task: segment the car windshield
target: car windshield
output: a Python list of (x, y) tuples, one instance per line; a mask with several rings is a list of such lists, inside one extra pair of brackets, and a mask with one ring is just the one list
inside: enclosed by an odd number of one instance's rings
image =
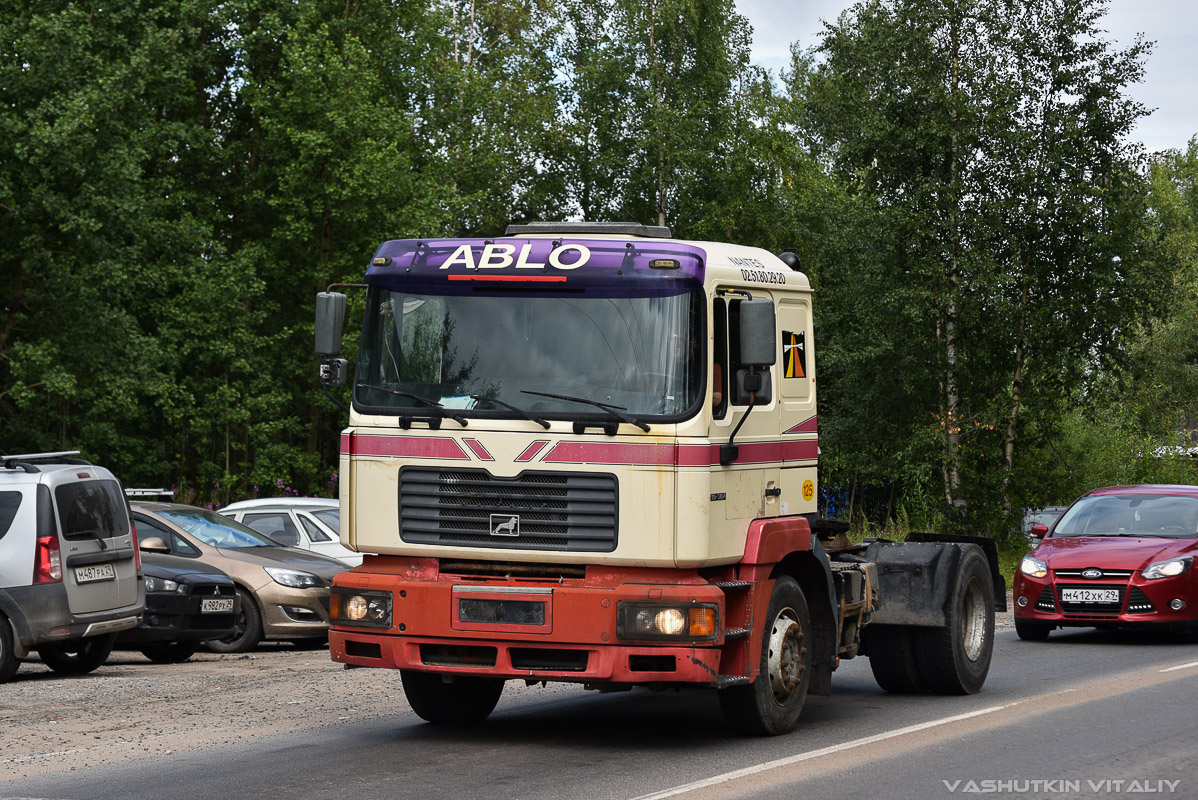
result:
[(1099, 536), (1131, 536), (1181, 538), (1198, 538), (1198, 497), (1158, 494), (1129, 493), (1088, 496), (1079, 500), (1068, 510), (1055, 527), (1052, 537)]
[(460, 416), (476, 415), (511, 418), (517, 415), (511, 407), (539, 417), (573, 418), (608, 414), (591, 404), (604, 404), (633, 417), (677, 417), (698, 407), (701, 370), (701, 291), (691, 290), (668, 296), (636, 297), (554, 294), (526, 296), (495, 293), (448, 295), (419, 294), (374, 288), (368, 296), (362, 343), (353, 396), (358, 407), (377, 413), (430, 414), (433, 402)]
[(173, 509), (158, 512), (159, 515), (181, 528), (207, 545), (225, 549), (241, 549), (272, 546), (280, 546), (277, 542), (262, 534), (233, 520), (203, 509)]

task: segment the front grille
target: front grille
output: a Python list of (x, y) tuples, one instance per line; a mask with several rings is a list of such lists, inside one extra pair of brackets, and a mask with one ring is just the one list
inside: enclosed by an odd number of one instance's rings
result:
[(1065, 614), (1106, 615), (1117, 615), (1121, 610), (1124, 586), (1119, 585), (1087, 583), (1083, 584), (1058, 585), (1058, 592), (1068, 589), (1112, 589), (1118, 591), (1117, 598), (1114, 602), (1097, 603), (1093, 602), (1069, 602), (1061, 601), (1061, 609)]
[(1036, 602), (1035, 608), (1040, 611), (1051, 613), (1056, 612), (1055, 600), (1051, 586), (1044, 588)]
[(1130, 614), (1137, 613), (1150, 613), (1156, 610), (1150, 600), (1139, 587), (1132, 587), (1129, 592), (1127, 612)]
[(1097, 580), (1104, 579), (1106, 580), (1130, 578), (1133, 572), (1129, 570), (1097, 570), (1100, 574), (1092, 578), (1083, 574), (1086, 570), (1078, 569), (1072, 569), (1070, 570), (1054, 570), (1054, 575), (1059, 578), (1084, 578)]
[(235, 587), (230, 584), (208, 584), (200, 583), (192, 586), (191, 591), (192, 596), (197, 596), (205, 598), (226, 597), (233, 597), (236, 593)]
[(618, 488), (616, 477), (608, 474), (527, 472), (511, 479), (496, 478), (483, 469), (448, 470), (424, 467), (402, 467), (399, 474), (399, 518), (401, 539), (404, 543), (505, 549), (587, 552), (613, 552), (617, 546)]

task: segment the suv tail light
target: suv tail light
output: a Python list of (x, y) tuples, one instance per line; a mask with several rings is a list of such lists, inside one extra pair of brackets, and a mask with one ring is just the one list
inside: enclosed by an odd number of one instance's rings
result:
[(57, 583), (62, 582), (62, 568), (61, 555), (57, 535), (43, 535), (38, 537), (35, 556), (33, 584)]
[(139, 543), (136, 528), (136, 523), (130, 518), (130, 526), (132, 537), (132, 543), (134, 552), (135, 566), (138, 573), (141, 573), (142, 567), (140, 556)]

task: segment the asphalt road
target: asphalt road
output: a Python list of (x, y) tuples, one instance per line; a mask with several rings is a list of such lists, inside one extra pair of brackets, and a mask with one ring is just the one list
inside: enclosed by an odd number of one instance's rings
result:
[(0, 786), (0, 796), (99, 800), (174, 797), (203, 798), (577, 798), (722, 797), (817, 798), (931, 798), (970, 797), (1039, 798), (1198, 797), (1198, 645), (1184, 644), (1167, 635), (1091, 631), (1057, 632), (1045, 643), (1021, 643), (1010, 629), (998, 631), (994, 664), (982, 693), (965, 697), (893, 696), (878, 690), (865, 659), (848, 660), (835, 674), (833, 696), (809, 698), (800, 727), (791, 735), (768, 739), (743, 739), (727, 734), (714, 693), (634, 691), (601, 695), (570, 686), (518, 687), (512, 684), (487, 723), (467, 730), (426, 726), (406, 708), (365, 722), (341, 721), (286, 735), (265, 736), (246, 743), (36, 777)]

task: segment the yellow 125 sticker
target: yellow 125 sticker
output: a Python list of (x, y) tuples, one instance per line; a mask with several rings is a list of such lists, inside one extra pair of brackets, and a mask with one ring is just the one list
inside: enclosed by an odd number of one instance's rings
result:
[(814, 483), (810, 480), (806, 480), (802, 486), (802, 494), (805, 501), (811, 501), (814, 496)]

